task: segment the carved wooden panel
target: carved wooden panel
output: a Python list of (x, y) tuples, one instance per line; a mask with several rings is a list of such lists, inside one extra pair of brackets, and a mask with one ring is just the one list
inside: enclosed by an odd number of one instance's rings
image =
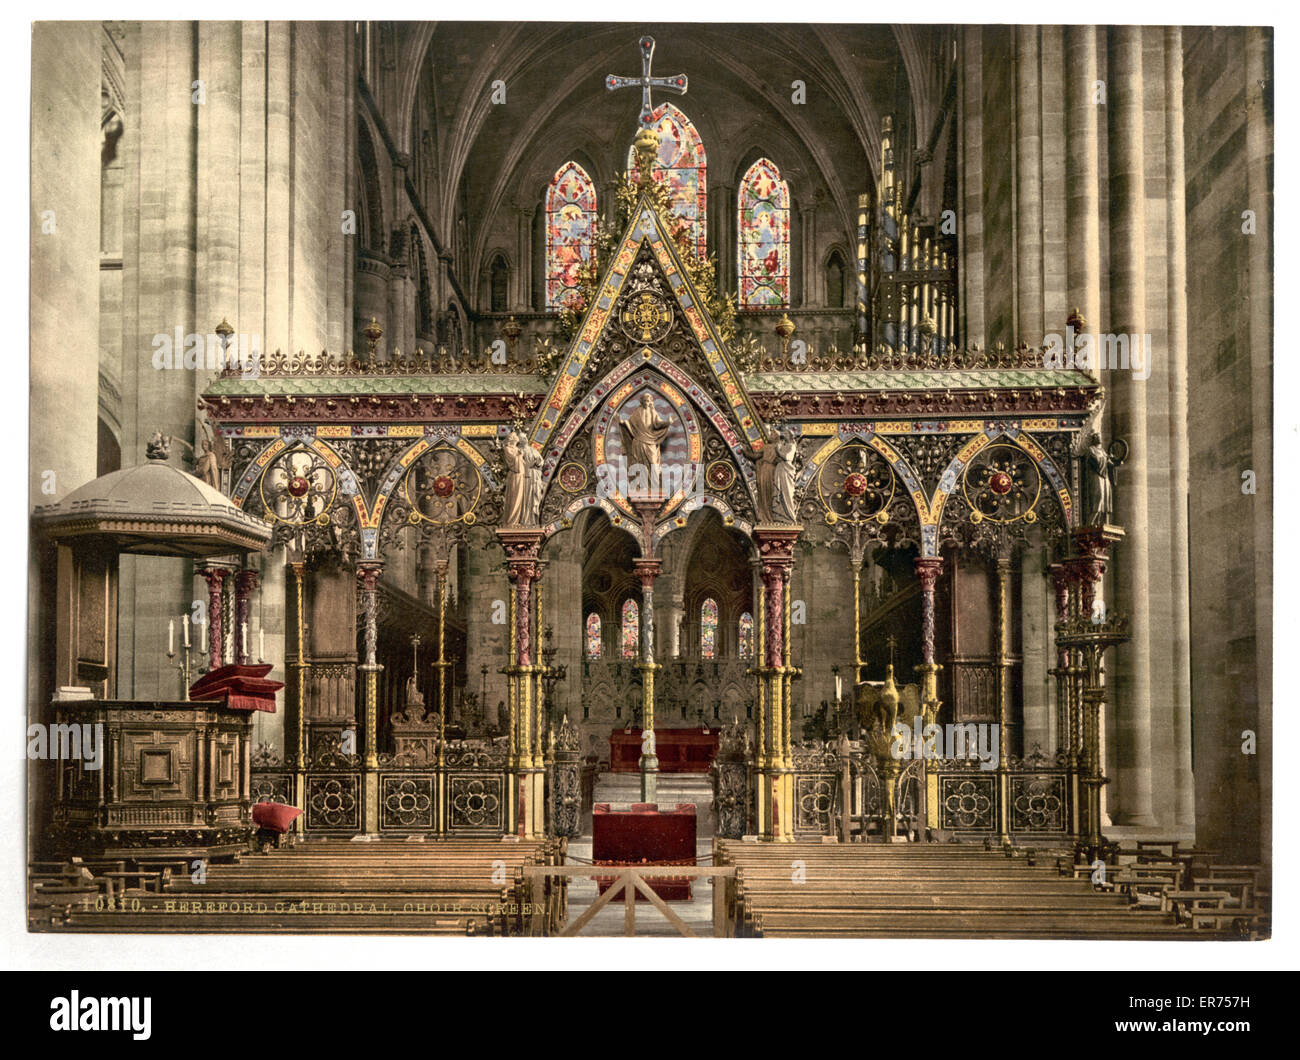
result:
[(158, 729), (123, 729), (120, 739), (118, 790), (120, 800), (127, 803), (172, 800), (192, 800), (197, 797), (195, 765), (197, 752), (197, 733), (193, 731)]

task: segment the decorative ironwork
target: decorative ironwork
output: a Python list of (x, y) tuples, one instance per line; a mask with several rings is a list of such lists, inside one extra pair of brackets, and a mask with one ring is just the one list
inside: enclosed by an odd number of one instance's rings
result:
[(356, 774), (339, 774), (307, 777), (307, 830), (340, 831), (357, 831), (360, 826), (360, 776)]
[(941, 775), (939, 779), (940, 809), (940, 827), (946, 830), (968, 830), (993, 831), (996, 827), (996, 786), (994, 776), (951, 776)]
[(435, 777), (431, 774), (416, 775), (380, 775), (380, 829), (432, 830), (436, 827), (434, 786)]
[(324, 526), (329, 524), (329, 512), (338, 494), (338, 478), (333, 468), (316, 450), (303, 446), (295, 446), (276, 458), (261, 478), (258, 488), (265, 512), (272, 521), (298, 526), (314, 523)]
[(292, 774), (281, 772), (265, 772), (254, 770), (251, 776), (250, 798), (253, 803), (272, 802), (288, 805), (294, 804), (294, 779)]
[(794, 825), (796, 833), (806, 833), (827, 834), (830, 829), (830, 818), (835, 787), (833, 775), (797, 775), (795, 779), (795, 820)]
[(1020, 775), (1012, 774), (1010, 780), (1011, 832), (1046, 833), (1063, 834), (1066, 830), (1066, 792), (1064, 775)]
[(969, 518), (974, 524), (986, 520), (1000, 524), (1008, 524), (1023, 521), (1031, 524), (1038, 518), (1036, 509), (1043, 492), (1042, 477), (1037, 466), (1025, 451), (1017, 446), (1005, 443), (993, 443), (980, 451), (969, 463), (961, 479), (961, 490), (969, 507)]
[(449, 831), (455, 833), (483, 833), (500, 834), (503, 827), (504, 775), (477, 775), (454, 774), (448, 777)]

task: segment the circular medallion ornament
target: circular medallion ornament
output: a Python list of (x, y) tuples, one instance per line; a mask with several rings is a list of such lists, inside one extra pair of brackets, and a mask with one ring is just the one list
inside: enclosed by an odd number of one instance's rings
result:
[(619, 320), (625, 334), (634, 341), (642, 343), (658, 342), (667, 335), (673, 323), (672, 311), (664, 300), (650, 291), (642, 291), (628, 300), (620, 311)]
[(310, 488), (310, 483), (306, 477), (299, 475), (294, 475), (289, 480), (286, 489), (290, 496), (297, 498), (301, 498), (307, 494)]
[(558, 474), (558, 480), (562, 489), (569, 493), (576, 493), (585, 488), (588, 480), (587, 471), (582, 465), (575, 462), (569, 462), (561, 467)]
[(1010, 475), (1004, 471), (997, 471), (990, 476), (988, 485), (992, 492), (999, 495), (1004, 495), (1009, 494), (1013, 486), (1013, 481)]
[(865, 475), (855, 472), (850, 474), (845, 478), (844, 485), (844, 489), (847, 494), (854, 497), (863, 495), (867, 488), (867, 481)]
[(450, 496), (454, 491), (455, 487), (455, 483), (453, 479), (446, 475), (440, 475), (435, 478), (433, 485), (434, 492), (438, 497), (445, 498)]
[(735, 472), (733, 467), (725, 461), (715, 461), (706, 468), (706, 482), (711, 490), (721, 493), (730, 488), (735, 483)]

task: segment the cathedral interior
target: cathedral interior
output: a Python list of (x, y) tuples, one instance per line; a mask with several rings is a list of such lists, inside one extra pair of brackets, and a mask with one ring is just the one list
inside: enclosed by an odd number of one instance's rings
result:
[[(502, 934), (629, 933), (637, 900), (670, 934), (1266, 938), (1272, 861), (1272, 34), (1268, 29), (1102, 26), (126, 21), (37, 23), (33, 35), (31, 380), (27, 827), (31, 930)], [(793, 849), (833, 879), (795, 895), (777, 879)]]

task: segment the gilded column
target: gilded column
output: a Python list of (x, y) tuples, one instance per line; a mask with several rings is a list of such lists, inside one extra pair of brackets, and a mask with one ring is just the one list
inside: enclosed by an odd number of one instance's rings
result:
[(379, 804), (377, 744), (377, 678), (382, 667), (377, 661), (377, 584), (383, 564), (376, 562), (358, 564), (357, 574), (361, 585), (363, 600), (365, 661), (359, 668), (364, 676), (364, 759), (365, 779), (364, 830), (368, 833), (378, 832)]
[[(922, 664), (917, 668), (921, 675), (921, 705), (924, 725), (936, 724), (941, 704), (938, 696), (937, 677), (941, 667), (936, 663), (935, 644), (935, 586), (943, 570), (943, 559), (939, 557), (917, 557), (913, 563), (921, 585)], [(926, 769), (926, 810), (927, 826), (932, 829), (939, 827), (939, 806), (938, 777), (923, 759), (923, 765)], [(912, 724), (912, 719), (900, 719), (906, 724)]]
[(308, 756), (305, 701), (307, 676), (310, 665), (306, 657), (305, 642), (304, 595), (305, 563), (301, 548), (294, 550), (291, 566), (294, 576), (295, 598), (294, 616), (296, 628), (295, 644), (296, 648), (296, 659), (292, 665), (295, 673), (294, 689), (295, 693), (295, 733), (294, 756), (296, 807), (304, 812), (296, 821), (299, 831), (305, 829), (307, 798), (307, 780)]
[(511, 584), (511, 630), (512, 652), (509, 665), (506, 669), (514, 735), (514, 785), (513, 799), (515, 833), (525, 838), (536, 838), (544, 834), (544, 768), (534, 742), (534, 678), (538, 671), (533, 662), (534, 637), (532, 588), (540, 577), (543, 566), (539, 558), (543, 532), (533, 528), (497, 529), (498, 538), (506, 554), (507, 574)]
[(632, 561), (642, 589), (641, 612), (641, 637), (639, 669), (642, 676), (642, 751), (639, 761), (641, 784), (641, 801), (648, 803), (656, 801), (659, 761), (656, 751), (654, 727), (654, 708), (655, 674), (660, 667), (655, 661), (654, 582), (662, 569), (662, 561), (654, 558), (637, 558)]
[(1004, 846), (1010, 845), (1010, 791), (1008, 767), (1009, 745), (1007, 735), (1010, 712), (1010, 695), (1009, 622), (1012, 558), (1008, 548), (999, 553), (996, 563), (997, 596), (997, 695), (999, 726), (999, 754), (997, 771), (999, 790), (999, 841)]
[(767, 829), (761, 833), (766, 839), (793, 841), (793, 774), (787, 727), (787, 673), (798, 673), (789, 664), (787, 647), (789, 618), (786, 587), (794, 561), (794, 547), (802, 528), (797, 526), (787, 527), (756, 527), (754, 533), (761, 564), (764, 644), (758, 679), (760, 702), (766, 698), (768, 742), (766, 771), (759, 774), (760, 817), (767, 816)]

